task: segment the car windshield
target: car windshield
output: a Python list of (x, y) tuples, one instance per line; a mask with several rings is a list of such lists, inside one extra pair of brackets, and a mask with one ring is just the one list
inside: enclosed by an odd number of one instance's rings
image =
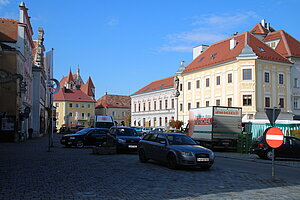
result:
[(189, 137), (185, 135), (167, 135), (167, 141), (168, 139), (170, 145), (197, 145), (197, 144), (194, 140)]
[(81, 130), (77, 132), (76, 133), (76, 134), (83, 135), (88, 133), (91, 129), (90, 128), (86, 128)]
[(124, 136), (136, 136), (137, 134), (135, 130), (133, 129), (123, 128), (118, 129), (119, 131), (117, 133), (117, 135)]

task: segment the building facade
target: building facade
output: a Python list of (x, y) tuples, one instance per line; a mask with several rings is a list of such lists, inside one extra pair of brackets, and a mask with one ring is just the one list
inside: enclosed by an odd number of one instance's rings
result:
[(105, 95), (100, 98), (97, 100), (95, 114), (97, 115), (112, 116), (114, 121), (115, 121), (115, 124), (120, 125), (129, 125), (125, 123), (126, 119), (126, 118), (130, 117), (131, 98), (129, 97), (130, 96), (105, 94)]
[(236, 35), (211, 45), (203, 51), (194, 51), (199, 53), (191, 63), (183, 70), (178, 73), (179, 83), (178, 89), (180, 93), (179, 97), (179, 119), (188, 124), (188, 119), (189, 109), (193, 108), (219, 105), (224, 106), (242, 107), (243, 116), (243, 120), (254, 119), (267, 119), (263, 109), (267, 108), (280, 107), (281, 109), (280, 119), (293, 119), (293, 112), (291, 102), (292, 102), (291, 75), (294, 64), (288, 59), (263, 42), (261, 38), (262, 34), (255, 35), (250, 32), (244, 32), (244, 33)]
[(176, 103), (174, 93), (174, 76), (169, 77), (160, 80), (154, 81), (131, 95), (131, 126), (153, 127), (157, 127), (168, 128), (169, 126), (169, 121), (175, 119), (175, 113)]
[(34, 45), (32, 38), (33, 32), (31, 25), (30, 18), (28, 15), (28, 10), (22, 1), (19, 6), (20, 12), (19, 20), (4, 19), (0, 19), (0, 44), (1, 48), (0, 65), (1, 74), (0, 87), (0, 93), (5, 94), (0, 101), (1, 136), (0, 140), (16, 141), (20, 141), (28, 137), (28, 129), (32, 127), (32, 117), (31, 113), (32, 107), (32, 52)]
[(84, 84), (80, 75), (79, 67), (76, 74), (72, 74), (71, 69), (68, 76), (62, 78), (60, 82), (60, 91), (54, 95), (54, 100), (53, 105), (56, 109), (56, 128), (58, 129), (64, 126), (69, 128), (74, 126), (79, 125), (89, 126), (90, 117), (95, 115), (95, 105), (96, 101), (94, 100), (95, 96), (95, 88), (92, 81), (90, 77), (89, 77), (87, 82)]

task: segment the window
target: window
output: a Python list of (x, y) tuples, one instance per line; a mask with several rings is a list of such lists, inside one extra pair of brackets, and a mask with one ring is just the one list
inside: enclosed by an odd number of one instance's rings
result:
[(174, 99), (172, 99), (171, 102), (172, 109), (174, 109), (175, 106)]
[(196, 83), (196, 87), (197, 89), (200, 88), (200, 80), (197, 80)]
[(280, 108), (284, 108), (284, 98), (279, 98), (279, 106)]
[(151, 102), (148, 102), (148, 109), (150, 112), (151, 108)]
[(77, 107), (75, 108), (79, 108), (79, 104), (74, 105)]
[(228, 83), (232, 83), (232, 73), (229, 73), (228, 76)]
[(294, 109), (298, 109), (299, 108), (298, 105), (298, 99), (300, 99), (295, 97), (294, 100)]
[(91, 104), (88, 104), (88, 108), (91, 108)]
[(115, 111), (112, 111), (112, 116), (115, 116)]
[(84, 120), (85, 114), (86, 113), (81, 113), (82, 120), (83, 118)]
[(156, 110), (156, 101), (154, 101), (154, 110)]
[(251, 106), (252, 104), (252, 95), (243, 95), (243, 106)]
[(294, 87), (297, 88), (299, 87), (298, 78), (295, 78), (294, 81)]
[(136, 106), (138, 105), (134, 104), (134, 112), (136, 112)]
[(188, 103), (188, 110), (192, 109), (191, 108), (191, 103)]
[(228, 104), (228, 107), (232, 107), (232, 98), (228, 98), (227, 100)]
[(87, 113), (87, 116), (90, 117), (91, 116), (90, 113)]
[(216, 85), (220, 85), (220, 76), (217, 76), (216, 79)]
[(69, 107), (72, 108), (73, 106), (73, 104), (71, 103), (69, 103)]
[(138, 107), (138, 111), (140, 112), (141, 111), (141, 107), (139, 102)]
[(122, 114), (123, 118), (125, 116), (125, 112), (123, 110)]
[(188, 90), (191, 90), (191, 82), (188, 82)]
[(183, 86), (181, 82), (180, 87), (180, 91), (184, 90), (183, 89)]
[(146, 103), (143, 103), (143, 111), (147, 110), (146, 109)]
[(206, 101), (206, 107), (210, 106), (209, 105), (209, 101)]
[(209, 87), (209, 78), (206, 78), (206, 87)]
[(59, 103), (55, 103), (55, 106), (58, 107), (59, 107)]
[(165, 126), (168, 126), (168, 119), (169, 118), (165, 117)]
[(59, 112), (56, 112), (56, 118), (60, 117), (59, 116)]
[(160, 100), (159, 103), (159, 109), (162, 110), (162, 100)]
[(162, 117), (160, 117), (159, 120), (159, 126), (162, 126)]
[(84, 108), (85, 108), (85, 104), (81, 104), (81, 107)]
[(252, 69), (243, 69), (243, 80), (252, 80)]
[(196, 107), (199, 108), (200, 106), (200, 102), (196, 102)]
[(216, 102), (216, 106), (220, 106), (220, 99), (217, 99)]
[(269, 108), (270, 106), (270, 97), (265, 97), (265, 107)]
[(183, 111), (183, 104), (181, 102), (180, 107), (180, 111)]
[(283, 79), (283, 74), (279, 74), (279, 84), (283, 84), (284, 80)]
[(165, 100), (165, 109), (168, 109), (168, 100)]
[(270, 72), (265, 72), (264, 75), (264, 81), (265, 83), (269, 83), (269, 81), (270, 77), (268, 76), (270, 76), (269, 73)]
[(71, 113), (70, 111), (69, 116), (72, 117), (73, 115), (72, 111)]

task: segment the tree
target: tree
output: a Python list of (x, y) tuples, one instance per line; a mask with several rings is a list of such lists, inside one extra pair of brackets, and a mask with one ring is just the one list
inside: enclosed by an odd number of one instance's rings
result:
[(131, 113), (127, 113), (125, 117), (125, 121), (124, 119), (125, 125), (130, 126), (131, 124)]
[(169, 125), (173, 128), (180, 129), (180, 127), (184, 124), (183, 121), (177, 120), (170, 120), (170, 121)]

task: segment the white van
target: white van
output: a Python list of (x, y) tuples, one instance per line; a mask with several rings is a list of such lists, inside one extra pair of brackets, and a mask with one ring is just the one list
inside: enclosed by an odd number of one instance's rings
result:
[(152, 131), (153, 129), (153, 127), (146, 127), (142, 128), (142, 133), (145, 134), (146, 134)]

